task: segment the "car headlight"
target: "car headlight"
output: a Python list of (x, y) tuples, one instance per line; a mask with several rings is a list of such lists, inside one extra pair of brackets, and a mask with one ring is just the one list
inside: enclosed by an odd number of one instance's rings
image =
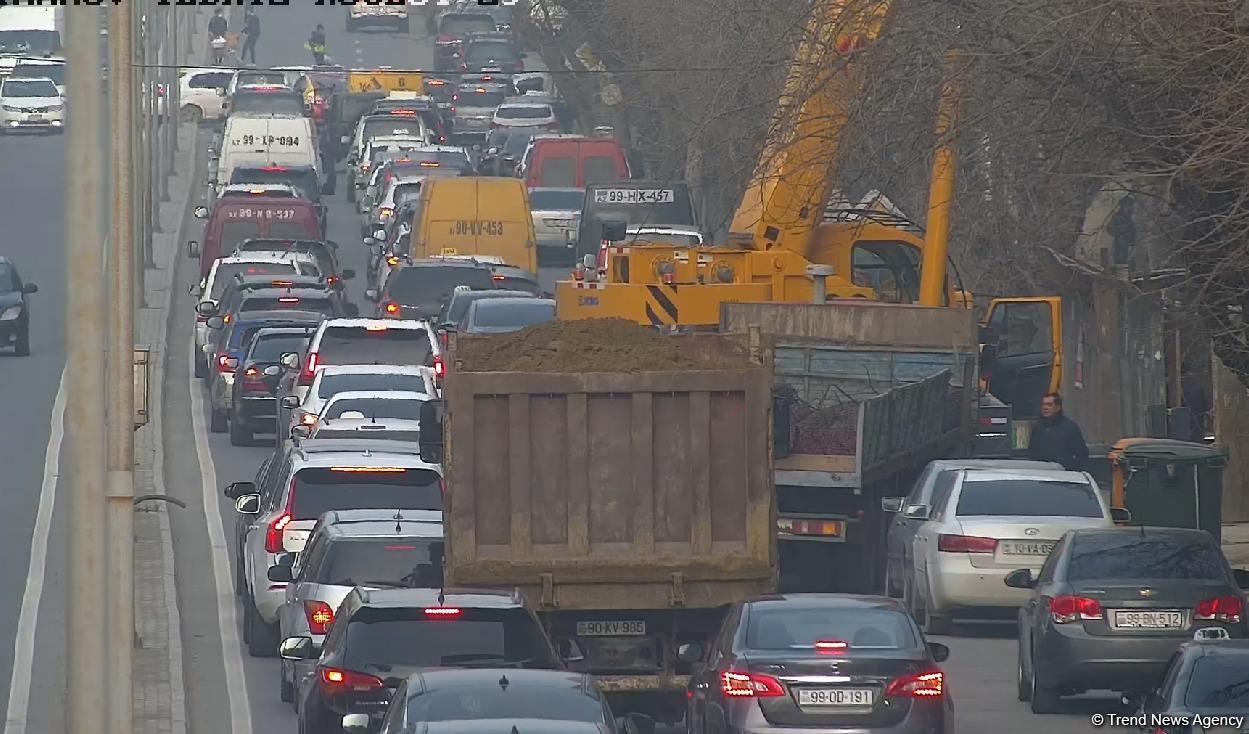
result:
[(15, 320), (20, 317), (22, 310), (22, 305), (15, 305), (6, 309), (2, 312), (0, 312), (0, 321), (10, 321)]

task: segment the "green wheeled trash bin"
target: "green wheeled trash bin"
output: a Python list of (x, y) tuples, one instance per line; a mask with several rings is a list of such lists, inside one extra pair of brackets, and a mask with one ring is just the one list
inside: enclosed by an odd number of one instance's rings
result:
[(1112, 506), (1126, 508), (1131, 514), (1131, 525), (1205, 529), (1221, 544), (1222, 500), (1222, 474), (1227, 462), (1227, 450), (1221, 447), (1168, 439), (1146, 438), (1125, 438), (1116, 443), (1109, 454), (1113, 472)]

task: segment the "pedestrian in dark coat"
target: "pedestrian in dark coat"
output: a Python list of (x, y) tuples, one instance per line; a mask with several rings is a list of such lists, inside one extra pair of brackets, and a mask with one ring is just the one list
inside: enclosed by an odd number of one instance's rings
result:
[(1040, 461), (1048, 461), (1060, 463), (1065, 469), (1073, 471), (1083, 471), (1087, 468), (1089, 457), (1088, 448), (1083, 435), (1078, 425), (1064, 414), (1061, 394), (1049, 393), (1043, 397), (1040, 408), (1041, 418), (1032, 429), (1028, 449), (1029, 458)]
[(240, 60), (246, 61), (249, 55), (252, 63), (256, 64), (256, 46), (260, 33), (260, 23), (258, 15), (254, 10), (249, 8), (246, 13), (243, 30), (245, 36), (245, 40), (241, 48)]

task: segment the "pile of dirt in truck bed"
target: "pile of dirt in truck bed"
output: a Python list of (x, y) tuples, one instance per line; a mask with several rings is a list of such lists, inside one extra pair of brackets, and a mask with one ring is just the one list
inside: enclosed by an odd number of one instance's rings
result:
[(671, 336), (628, 320), (612, 318), (545, 322), (508, 334), (486, 336), (462, 337), (457, 340), (455, 359), (461, 369), (468, 372), (526, 372), (571, 373), (600, 372), (627, 373), (675, 370), (734, 369), (746, 366), (748, 359), (745, 347), (734, 341), (696, 336)]
[(788, 424), (790, 452), (805, 454), (842, 455), (855, 454), (856, 448), (858, 413), (858, 404), (851, 400), (815, 405), (802, 401), (791, 385), (776, 385), (773, 396), (787, 404), (789, 416)]

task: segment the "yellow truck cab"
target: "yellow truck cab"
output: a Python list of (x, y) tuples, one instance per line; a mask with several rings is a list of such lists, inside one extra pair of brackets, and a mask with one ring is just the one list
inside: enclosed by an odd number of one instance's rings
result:
[(413, 220), (411, 240), (411, 257), (416, 258), (447, 256), (487, 256), (500, 258), (508, 265), (534, 273), (538, 271), (536, 241), (527, 191), (522, 180), (510, 177), (465, 177), (441, 178), (429, 177), (423, 184)]

